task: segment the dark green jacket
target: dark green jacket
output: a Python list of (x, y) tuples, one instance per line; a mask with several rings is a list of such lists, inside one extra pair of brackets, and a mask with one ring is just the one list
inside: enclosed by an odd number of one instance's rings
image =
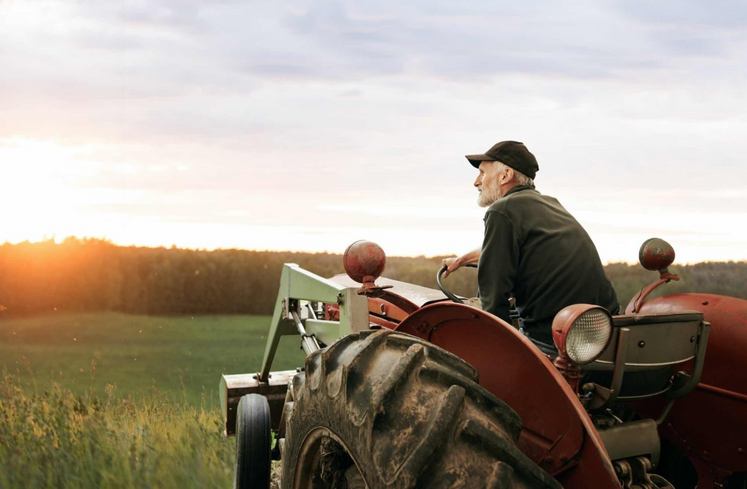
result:
[(615, 291), (606, 276), (597, 251), (589, 236), (583, 228), (555, 198), (542, 195), (532, 187), (516, 186), (489, 207), (484, 218), (485, 232), (478, 270), (479, 293), (483, 309), (510, 323), (509, 296), (514, 295), (524, 330), (534, 339), (552, 344), (551, 325), (554, 317), (562, 308), (575, 303), (599, 304), (615, 314), (619, 308)]

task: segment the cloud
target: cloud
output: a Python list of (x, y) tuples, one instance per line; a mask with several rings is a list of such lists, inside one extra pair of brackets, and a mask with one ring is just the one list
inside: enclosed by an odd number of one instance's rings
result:
[[(627, 209), (644, 216), (642, 205), (668, 212), (693, 213), (700, 205), (708, 212), (732, 213), (744, 200), (733, 196), (697, 193), (704, 187), (744, 188), (747, 170), (741, 163), (747, 119), (742, 101), (747, 97), (745, 8), (739, 3), (571, 1), (494, 3), (433, 0), (362, 2), (323, 0), (269, 2), (150, 0), (115, 2), (0, 2), (0, 133), (73, 149), (54, 181), (70, 195), (88, 190), (93, 203), (78, 208), (103, 220), (112, 215), (146, 219), (151, 213), (184, 224), (179, 236), (188, 236), (190, 223), (214, 221), (229, 228), (244, 220), (271, 226), (300, 219), (314, 223), (307, 227), (354, 226), (375, 216), (377, 228), (396, 227), (417, 230), (464, 229), (460, 218), (436, 215), (447, 201), (456, 215), (473, 214), (478, 236), (481, 216), (474, 206), (473, 171), (462, 155), (484, 150), (500, 139), (523, 139), (540, 159), (539, 187), (582, 213), (584, 209)], [(373, 210), (371, 214), (335, 211), (336, 206)]]
[(704, 3), (697, 0), (663, 0), (655, 2), (649, 2), (645, 0), (626, 0), (612, 3), (616, 8), (633, 18), (649, 23), (670, 26), (674, 25), (689, 26), (704, 26), (726, 28), (743, 27), (747, 26), (747, 5), (739, 0), (717, 0)]

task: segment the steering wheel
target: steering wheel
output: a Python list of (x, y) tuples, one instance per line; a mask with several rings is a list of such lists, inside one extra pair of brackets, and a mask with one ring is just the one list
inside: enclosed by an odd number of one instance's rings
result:
[[(448, 268), (445, 264), (438, 272), (436, 278), (437, 283), (440, 289), (446, 296), (448, 298), (454, 302), (461, 304), (465, 303), (455, 295), (446, 289), (442, 283), (441, 278), (443, 274)], [(477, 264), (467, 264), (466, 267), (477, 268)]]

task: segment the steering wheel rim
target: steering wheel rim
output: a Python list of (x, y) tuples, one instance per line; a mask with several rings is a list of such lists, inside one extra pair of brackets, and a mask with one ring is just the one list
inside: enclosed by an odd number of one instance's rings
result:
[[(455, 303), (464, 304), (464, 302), (458, 297), (446, 289), (442, 283), (441, 279), (443, 274), (449, 267), (444, 264), (439, 270), (437, 274), (436, 279), (438, 285), (440, 289), (444, 294), (444, 295)], [(477, 264), (469, 264), (465, 267), (477, 268)]]

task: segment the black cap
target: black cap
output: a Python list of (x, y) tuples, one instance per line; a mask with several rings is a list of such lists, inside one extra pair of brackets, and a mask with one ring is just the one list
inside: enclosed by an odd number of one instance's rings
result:
[(539, 167), (535, 157), (526, 147), (523, 143), (514, 141), (504, 141), (496, 144), (483, 154), (473, 155), (466, 155), (467, 160), (476, 168), (479, 168), (480, 163), (484, 161), (498, 161), (508, 166), (532, 179), (534, 179)]

